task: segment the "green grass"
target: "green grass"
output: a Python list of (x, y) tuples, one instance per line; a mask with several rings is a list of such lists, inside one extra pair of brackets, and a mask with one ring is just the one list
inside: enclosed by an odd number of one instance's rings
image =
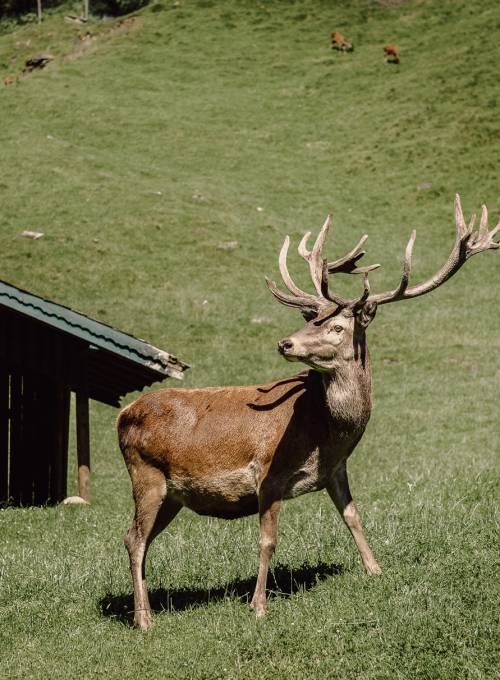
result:
[[(75, 54), (77, 30), (52, 14), (42, 26), (30, 25), (0, 36), (0, 76), (16, 75), (29, 54), (50, 50), (57, 58), (46, 69), (0, 89), (0, 246), (3, 278), (143, 337), (192, 364), (185, 386), (261, 382), (288, 374), (291, 368), (275, 353), (275, 342), (300, 326), (298, 314), (279, 306), (264, 287), (263, 274), (276, 276), (278, 252), (286, 232), (297, 242), (304, 231), (319, 228), (328, 210), (336, 219), (328, 252), (341, 253), (369, 232), (367, 260), (385, 265), (370, 278), (375, 291), (395, 285), (410, 230), (417, 227), (413, 280), (418, 281), (438, 269), (453, 242), (453, 196), (459, 191), (467, 215), (487, 203), (492, 221), (499, 221), (499, 11), (495, 0), (403, 3), (393, 10), (374, 2), (222, 2), (184, 0), (156, 3), (116, 31), (109, 22), (91, 21), (91, 47)], [(274, 589), (267, 620), (256, 623), (246, 603), (258, 565), (256, 518), (227, 523), (183, 512), (152, 547), (147, 575), (157, 609), (154, 629), (146, 635), (130, 629), (131, 583), (122, 539), (132, 516), (130, 485), (116, 442), (113, 409), (92, 405), (93, 504), (91, 508), (11, 508), (0, 511), (0, 667), (7, 678), (291, 678), (497, 678), (498, 622), (498, 413), (500, 328), (498, 252), (475, 257), (449, 284), (426, 298), (382, 308), (368, 333), (374, 365), (374, 410), (370, 425), (350, 464), (351, 480), (370, 544), (385, 573), (375, 580), (364, 577), (354, 545), (323, 491), (286, 504), (281, 516)], [(340, 29), (356, 46), (348, 56), (329, 51), (329, 32)], [(400, 67), (385, 65), (381, 45), (395, 41), (402, 49)], [(297, 280), (306, 286), (305, 270), (294, 253), (290, 263)], [(18, 238), (23, 228), (44, 231), (45, 237), (33, 242)], [(219, 242), (237, 239), (238, 250), (220, 251)], [(76, 492), (73, 445), (69, 489)], [(345, 293), (361, 283), (341, 281)]]

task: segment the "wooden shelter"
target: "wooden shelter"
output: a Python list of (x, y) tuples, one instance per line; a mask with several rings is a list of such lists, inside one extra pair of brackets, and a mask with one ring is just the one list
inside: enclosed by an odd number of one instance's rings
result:
[(89, 398), (114, 406), (119, 406), (121, 397), (128, 393), (169, 377), (181, 378), (187, 365), (172, 355), (130, 335), (63, 306), (39, 297), (0, 280), (0, 504), (35, 505), (61, 502), (67, 495), (68, 440), (71, 390), (76, 393), (76, 415), (79, 494), (87, 502), (90, 497)]

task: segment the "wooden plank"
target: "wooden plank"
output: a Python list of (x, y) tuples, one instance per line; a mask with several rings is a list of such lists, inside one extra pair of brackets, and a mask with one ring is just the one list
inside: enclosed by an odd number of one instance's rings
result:
[(8, 372), (4, 369), (0, 369), (0, 504), (8, 502), (9, 494), (8, 474), (9, 468), (9, 403), (10, 377)]
[(90, 503), (91, 498), (90, 487), (90, 453), (89, 430), (89, 401), (88, 396), (85, 390), (82, 389), (76, 392), (76, 411), (77, 445), (78, 477), (79, 494), (84, 500)]
[(22, 457), (23, 423), (22, 380), (22, 376), (18, 373), (12, 373), (10, 383), (10, 439), (9, 443), (10, 453), (9, 480), (9, 494), (12, 501), (16, 506), (21, 503)]
[(30, 427), (36, 435), (36, 439), (33, 443), (32, 456), (33, 476), (33, 504), (38, 505), (44, 505), (50, 500), (50, 463), (51, 449), (54, 439), (54, 432), (56, 425), (56, 394), (55, 385), (49, 380), (42, 376), (37, 376), (34, 380), (34, 393), (36, 408)]
[(22, 423), (22, 440), (17, 454), (20, 471), (19, 480), (19, 504), (27, 506), (33, 504), (34, 467), (33, 462), (38, 444), (36, 423), (37, 417), (37, 403), (36, 380), (30, 371), (23, 374), (22, 399), (22, 408), (23, 412)]
[(68, 386), (62, 384), (58, 384), (55, 391), (55, 425), (52, 436), (53, 445), (51, 450), (50, 469), (50, 503), (57, 503), (61, 501), (66, 497), (67, 485), (68, 447), (69, 421), (70, 409), (70, 390)]

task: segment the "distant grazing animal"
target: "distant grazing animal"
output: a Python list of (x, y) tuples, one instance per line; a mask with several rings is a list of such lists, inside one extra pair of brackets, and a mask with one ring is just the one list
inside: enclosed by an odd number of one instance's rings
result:
[(17, 77), (11, 76), (6, 76), (3, 81), (4, 85), (7, 86), (8, 86), (17, 82)]
[[(251, 606), (259, 618), (266, 613), (266, 582), (270, 560), (277, 542), (278, 517), (282, 502), (309, 492), (326, 489), (352, 535), (368, 575), (382, 572), (365, 539), (359, 514), (350, 492), (346, 462), (362, 436), (371, 414), (371, 367), (365, 332), (380, 305), (410, 299), (427, 294), (447, 281), (475, 254), (500, 247), (493, 237), (500, 231), (500, 223), (490, 231), (487, 225), (487, 211), (484, 205), (478, 231), (473, 231), (474, 219), (466, 226), (458, 195), (455, 202), (456, 238), (450, 255), (442, 267), (426, 281), (409, 287), (412, 252), (416, 236), (413, 231), (406, 249), (401, 280), (393, 290), (371, 294), (368, 273), (380, 265), (358, 266), (366, 236), (349, 252), (333, 262), (323, 258), (322, 250), (332, 219), (328, 216), (311, 251), (307, 249), (308, 232), (299, 244), (299, 254), (307, 261), (315, 290), (314, 295), (300, 289), (291, 278), (286, 263), (290, 240), (287, 235), (279, 256), (279, 268), (288, 293), (282, 292), (272, 280), (266, 284), (280, 303), (299, 310), (307, 321), (303, 328), (278, 343), (278, 351), (286, 360), (305, 363), (310, 370), (263, 385), (193, 389), (167, 389), (143, 395), (121, 411), (117, 421), (119, 444), (130, 475), (135, 505), (135, 516), (126, 537), (134, 590), (134, 624), (143, 630), (151, 627), (151, 613), (145, 577), (145, 557), (152, 540), (186, 507), (201, 515), (234, 519), (258, 513), (260, 521), (260, 567)], [(364, 291), (352, 300), (342, 297), (330, 287), (329, 275), (362, 274)]]
[(399, 50), (397, 46), (392, 44), (388, 44), (383, 47), (384, 53), (387, 58), (387, 63), (392, 63), (396, 64), (400, 63), (400, 54)]
[(346, 38), (339, 32), (331, 32), (331, 48), (340, 51), (348, 52), (353, 51), (354, 48), (352, 44), (348, 42)]

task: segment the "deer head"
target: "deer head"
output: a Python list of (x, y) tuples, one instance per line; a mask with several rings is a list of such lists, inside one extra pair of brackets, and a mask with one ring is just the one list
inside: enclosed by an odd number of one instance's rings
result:
[[(489, 232), (487, 224), (488, 220), (487, 208), (483, 205), (479, 229), (474, 233), (475, 214), (467, 227), (463, 215), (458, 193), (455, 200), (456, 237), (453, 249), (445, 263), (428, 281), (409, 287), (411, 259), (417, 232), (412, 232), (405, 253), (402, 276), (399, 284), (394, 290), (372, 295), (368, 278), (369, 272), (381, 266), (377, 264), (362, 267), (358, 267), (358, 261), (365, 253), (362, 247), (368, 237), (364, 235), (353, 249), (340, 259), (330, 262), (323, 258), (322, 249), (332, 221), (330, 214), (320, 231), (312, 250), (308, 251), (306, 245), (311, 232), (306, 233), (299, 245), (298, 252), (308, 263), (316, 294), (312, 295), (299, 289), (289, 275), (286, 262), (290, 239), (286, 236), (279, 258), (279, 267), (283, 281), (290, 293), (283, 293), (273, 281), (266, 279), (267, 285), (278, 301), (287, 306), (298, 308), (308, 322), (304, 328), (278, 343), (278, 350), (287, 360), (303, 362), (317, 370), (329, 372), (333, 371), (343, 362), (358, 358), (365, 345), (365, 330), (373, 318), (379, 305), (420, 296), (432, 291), (453, 276), (472, 255), (491, 249), (500, 249), (500, 243), (493, 240), (500, 229), (500, 223)], [(346, 299), (333, 292), (329, 284), (329, 275), (338, 273), (361, 274), (363, 278), (363, 292), (357, 299)]]

